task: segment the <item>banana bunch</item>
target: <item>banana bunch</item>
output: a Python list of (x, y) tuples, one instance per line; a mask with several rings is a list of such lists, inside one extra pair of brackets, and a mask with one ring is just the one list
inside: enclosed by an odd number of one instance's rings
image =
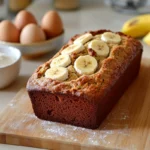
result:
[(144, 14), (146, 15), (141, 15), (131, 19), (124, 23), (126, 24), (123, 25), (122, 32), (124, 33), (131, 36), (136, 38), (144, 36), (150, 31), (150, 14)]
[(139, 38), (145, 36), (143, 40), (146, 43), (150, 45), (150, 33), (149, 35), (150, 29), (150, 14), (143, 14), (145, 15), (140, 15), (131, 19), (124, 23), (123, 27), (122, 28), (122, 32), (135, 38)]

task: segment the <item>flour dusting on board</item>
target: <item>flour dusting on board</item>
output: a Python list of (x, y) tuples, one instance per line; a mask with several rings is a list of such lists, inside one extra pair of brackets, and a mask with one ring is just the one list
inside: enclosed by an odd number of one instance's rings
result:
[[(36, 133), (33, 132), (36, 128), (40, 129), (37, 131), (40, 133), (40, 137), (43, 138), (62, 140), (62, 139), (67, 142), (71, 142), (89, 145), (108, 145), (106, 146), (112, 145), (114, 141), (113, 138), (114, 135), (121, 136), (120, 142), (117, 143), (120, 143), (126, 138), (130, 137), (129, 127), (128, 126), (128, 122), (130, 119), (129, 115), (127, 110), (122, 110), (119, 116), (115, 115), (119, 113), (115, 112), (114, 110), (112, 114), (111, 112), (100, 128), (96, 130), (92, 130), (74, 126), (58, 123), (47, 121), (42, 120), (38, 119), (33, 113), (22, 112), (21, 109), (18, 115), (22, 116), (22, 120), (18, 120), (17, 117), (13, 118), (10, 118), (9, 122), (10, 122), (9, 130), (10, 134), (12, 130), (13, 133), (14, 131), (15, 130), (21, 134), (21, 131), (24, 130), (28, 133), (32, 132), (36, 137)], [(122, 121), (122, 120), (126, 123), (121, 125), (116, 123), (117, 122)], [(115, 148), (120, 148), (120, 144), (116, 144)], [(13, 108), (11, 103), (11, 109), (15, 109)]]
[[(118, 113), (114, 111), (111, 113), (110, 114), (100, 128), (96, 130), (92, 130), (79, 127), (52, 122), (48, 121), (44, 121), (39, 119), (40, 126), (43, 133), (41, 136), (43, 138), (47, 138), (61, 140), (63, 139), (68, 142), (72, 142), (84, 144), (93, 145), (106, 145), (108, 146), (112, 144), (112, 142), (116, 142), (111, 139), (115, 135), (119, 136), (119, 134), (122, 138), (123, 139), (119, 139), (121, 143), (125, 138), (129, 138), (130, 136), (128, 121), (130, 121), (129, 112), (126, 110), (121, 109), (123, 110), (118, 109), (122, 112), (118, 114), (120, 115), (119, 116), (117, 115)], [(115, 123), (123, 120), (124, 122), (124, 124), (120, 125), (119, 123)], [(116, 148), (120, 148), (120, 146), (119, 144), (114, 147)], [(85, 134), (84, 135), (84, 136), (81, 135)]]

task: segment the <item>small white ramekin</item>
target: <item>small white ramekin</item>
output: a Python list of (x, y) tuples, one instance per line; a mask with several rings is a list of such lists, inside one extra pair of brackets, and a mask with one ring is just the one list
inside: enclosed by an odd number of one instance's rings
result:
[(0, 45), (0, 52), (5, 54), (15, 59), (15, 61), (10, 64), (3, 67), (0, 67), (0, 89), (4, 88), (11, 84), (17, 77), (19, 73), (20, 69), (21, 57), (21, 53), (19, 49), (9, 46), (4, 45)]

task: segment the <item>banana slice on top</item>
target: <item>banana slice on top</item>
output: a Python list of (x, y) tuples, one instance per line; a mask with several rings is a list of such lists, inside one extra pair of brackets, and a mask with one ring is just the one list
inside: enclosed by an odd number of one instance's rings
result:
[(84, 34), (77, 38), (74, 42), (75, 44), (79, 44), (80, 43), (84, 44), (93, 38), (93, 35), (91, 33), (87, 33), (85, 34)]
[(68, 69), (63, 67), (53, 67), (49, 69), (45, 72), (45, 77), (48, 78), (50, 78), (54, 80), (64, 81), (65, 80), (68, 78)]
[(107, 44), (105, 42), (95, 39), (96, 40), (92, 40), (88, 45), (88, 48), (94, 50), (98, 56), (100, 56), (107, 57), (109, 53), (109, 48)]
[(69, 46), (62, 51), (61, 54), (65, 54), (78, 53), (84, 50), (86, 48), (80, 43), (78, 44), (74, 44)]
[(64, 67), (68, 66), (71, 62), (70, 56), (67, 54), (62, 54), (64, 55), (59, 55), (59, 56), (53, 59), (50, 65), (50, 67)]
[(74, 67), (76, 71), (80, 74), (82, 74), (89, 75), (94, 73), (97, 68), (98, 64), (96, 59), (93, 57), (89, 55), (84, 55), (86, 56), (79, 56), (76, 60), (74, 64)]
[(117, 44), (121, 42), (121, 38), (120, 35), (110, 32), (106, 32), (102, 34), (101, 39), (101, 40), (105, 42)]

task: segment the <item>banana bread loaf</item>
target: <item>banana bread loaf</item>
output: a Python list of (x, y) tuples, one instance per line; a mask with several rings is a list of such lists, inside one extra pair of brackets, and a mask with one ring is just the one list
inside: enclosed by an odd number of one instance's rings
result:
[(142, 46), (139, 41), (136, 40), (119, 32), (114, 32), (107, 30), (99, 30), (97, 31), (90, 31), (83, 34), (74, 36), (66, 45), (62, 47), (60, 51), (51, 59), (39, 67), (30, 78), (27, 84), (27, 88), (29, 96), (31, 100), (34, 112), (37, 117), (41, 119), (63, 123), (69, 124), (82, 127), (94, 129), (99, 127), (100, 123), (104, 120), (114, 105), (123, 94), (128, 87), (138, 74), (140, 66), (140, 62), (142, 53)]

